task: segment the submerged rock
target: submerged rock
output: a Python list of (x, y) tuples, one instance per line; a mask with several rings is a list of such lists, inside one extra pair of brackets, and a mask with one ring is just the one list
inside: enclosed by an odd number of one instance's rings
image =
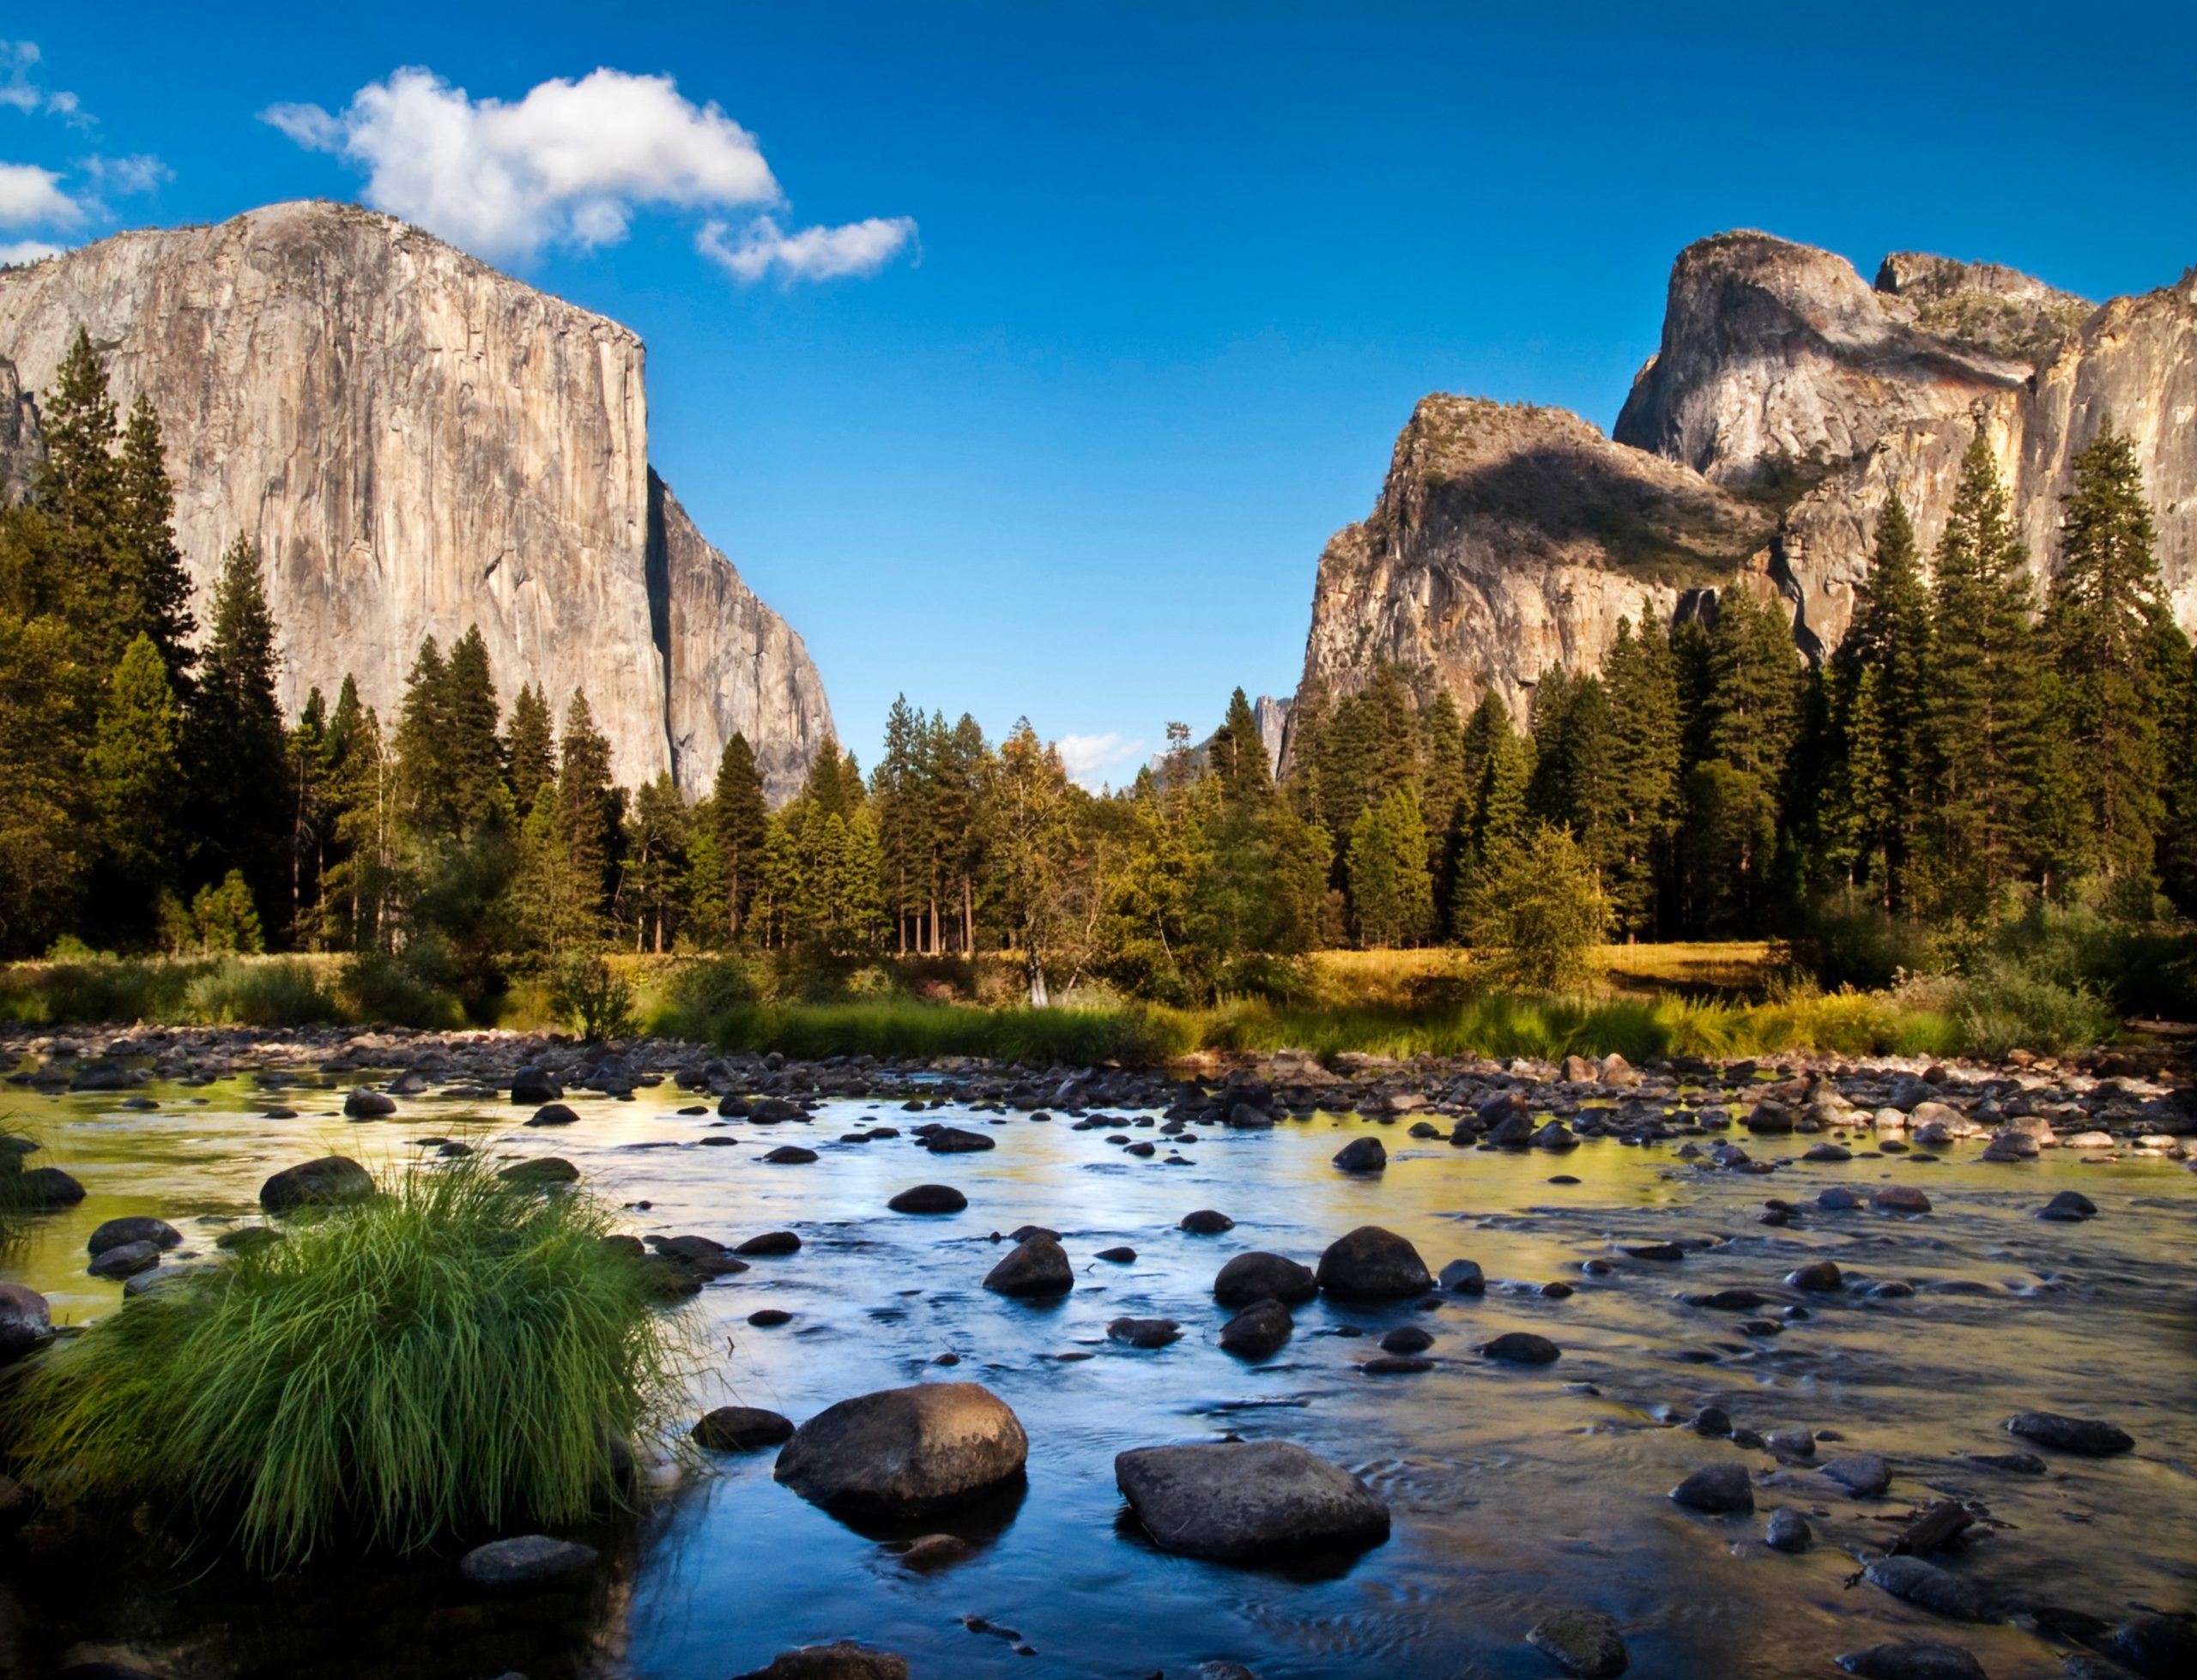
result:
[(804, 1647), (778, 1654), (767, 1666), (733, 1677), (733, 1680), (908, 1680), (910, 1671), (907, 1661), (899, 1655), (864, 1647), (848, 1640), (829, 1645)]
[(362, 1087), (351, 1091), (346, 1097), (343, 1110), (346, 1115), (354, 1119), (384, 1118), (395, 1115), (397, 1106), (393, 1098), (384, 1093)]
[(2097, 1206), (2079, 1192), (2069, 1190), (2058, 1193), (2039, 1211), (2037, 1218), (2049, 1222), (2071, 1223), (2085, 1221), (2095, 1217), (2097, 1212)]
[(1976, 1593), (1964, 1580), (1936, 1565), (1913, 1556), (1897, 1555), (1874, 1560), (1863, 1569), (1865, 1578), (1885, 1592), (1951, 1619), (1971, 1621), (1982, 1620), (1982, 1611)]
[(51, 1326), (49, 1303), (42, 1294), (24, 1285), (13, 1283), (0, 1283), (0, 1365), (13, 1363), (51, 1336)]
[(801, 1238), (793, 1231), (779, 1230), (760, 1234), (735, 1245), (732, 1252), (741, 1256), (778, 1256), (797, 1252), (802, 1247)]
[(92, 1275), (110, 1279), (124, 1279), (149, 1270), (160, 1263), (161, 1248), (148, 1240), (117, 1244), (102, 1249), (94, 1254), (88, 1269)]
[(1532, 1333), (1513, 1332), (1500, 1335), (1481, 1345), (1479, 1351), (1485, 1358), (1499, 1363), (1536, 1365), (1553, 1363), (1561, 1357), (1560, 1350), (1552, 1340)]
[(1049, 1296), (1067, 1293), (1074, 1288), (1074, 1278), (1072, 1266), (1060, 1243), (1051, 1236), (1039, 1233), (1018, 1244), (995, 1266), (983, 1281), (985, 1290), (1014, 1297)]
[(332, 1155), (275, 1173), (263, 1182), (259, 1194), (260, 1206), (269, 1214), (284, 1214), (306, 1206), (336, 1205), (363, 1199), (374, 1192), (374, 1182), (364, 1166), (350, 1157)]
[(699, 1447), (717, 1451), (741, 1451), (784, 1443), (791, 1438), (796, 1429), (790, 1420), (772, 1411), (743, 1406), (728, 1405), (714, 1409), (698, 1420), (690, 1431), (691, 1437)]
[(461, 1557), (459, 1569), (464, 1579), (478, 1586), (501, 1587), (530, 1585), (570, 1574), (594, 1564), (599, 1554), (584, 1544), (537, 1534), (496, 1541), (475, 1548)]
[(1474, 1295), (1484, 1294), (1486, 1287), (1486, 1278), (1480, 1264), (1473, 1260), (1460, 1259), (1448, 1263), (1442, 1269), (1437, 1280), (1440, 1289), (1448, 1292)]
[(1883, 1494), (1889, 1486), (1891, 1473), (1886, 1460), (1879, 1455), (1864, 1453), (1842, 1456), (1827, 1461), (1819, 1466), (1821, 1472), (1856, 1496), (1872, 1497)]
[(87, 1242), (87, 1251), (94, 1257), (110, 1248), (136, 1243), (150, 1243), (161, 1251), (179, 1246), (183, 1239), (180, 1233), (166, 1222), (150, 1217), (131, 1216), (109, 1219), (95, 1228)]
[(1377, 1137), (1360, 1137), (1346, 1145), (1332, 1157), (1334, 1165), (1341, 1171), (1356, 1174), (1368, 1174), (1383, 1171), (1387, 1163), (1386, 1150)]
[(1796, 1554), (1807, 1551), (1813, 1543), (1813, 1529), (1801, 1512), (1790, 1507), (1782, 1507), (1772, 1513), (1765, 1532), (1765, 1544), (1773, 1550)]
[(1022, 1475), (1027, 1454), (1027, 1436), (1013, 1410), (980, 1384), (958, 1382), (920, 1385), (881, 1391), (838, 1403), (800, 1427), (778, 1456), (773, 1477), (803, 1498), (826, 1508), (878, 1518), (919, 1514), (965, 1503)]
[(1164, 1550), (1223, 1562), (1254, 1562), (1312, 1551), (1363, 1549), (1387, 1539), (1391, 1524), (1387, 1506), (1353, 1474), (1287, 1441), (1262, 1441), (1154, 1447), (1126, 1451), (1116, 1458), (1117, 1483), (1147, 1532)]
[(1228, 1216), (1213, 1209), (1199, 1209), (1187, 1214), (1178, 1222), (1178, 1229), (1189, 1234), (1202, 1236), (1222, 1234), (1234, 1228), (1236, 1222)]
[(1589, 1680), (1611, 1680), (1626, 1671), (1630, 1659), (1617, 1622), (1604, 1613), (1583, 1610), (1566, 1610), (1550, 1615), (1536, 1624), (1527, 1635), (1528, 1642), (1552, 1659), (1569, 1673)]
[(923, 1147), (935, 1154), (971, 1152), (994, 1150), (996, 1141), (986, 1134), (942, 1125), (924, 1138)]
[(2133, 1450), (2133, 1439), (2118, 1427), (2104, 1422), (2046, 1412), (2030, 1412), (2008, 1418), (2003, 1427), (2010, 1434), (2064, 1451), (2087, 1456), (2111, 1456)]
[(1686, 1476), (1668, 1495), (1673, 1502), (1694, 1509), (1718, 1514), (1752, 1513), (1755, 1508), (1752, 1487), (1744, 1464), (1727, 1462), (1701, 1467)]
[(33, 1212), (49, 1212), (77, 1205), (84, 1200), (86, 1192), (81, 1183), (67, 1172), (54, 1167), (42, 1167), (22, 1171), (15, 1180), (21, 1203)]
[(1910, 1641), (1884, 1644), (1839, 1655), (1837, 1664), (1860, 1680), (1988, 1680), (1986, 1672), (1970, 1653), (1961, 1647), (1939, 1642)]
[(548, 1188), (577, 1182), (581, 1175), (578, 1168), (563, 1157), (544, 1157), (516, 1163), (499, 1170), (498, 1178), (523, 1187)]
[(560, 1102), (542, 1104), (524, 1123), (527, 1127), (560, 1127), (576, 1123), (579, 1117), (575, 1110)]
[(938, 1214), (961, 1212), (968, 1206), (966, 1196), (956, 1187), (938, 1184), (923, 1184), (901, 1191), (887, 1203), (889, 1209), (898, 1212), (915, 1214)]
[(1181, 1328), (1177, 1322), (1170, 1319), (1122, 1317), (1111, 1320), (1105, 1328), (1109, 1339), (1136, 1349), (1152, 1350), (1168, 1346), (1181, 1338)]
[(1231, 1258), (1217, 1273), (1212, 1291), (1221, 1306), (1243, 1308), (1268, 1298), (1288, 1305), (1309, 1300), (1318, 1291), (1318, 1281), (1311, 1270), (1282, 1255), (1253, 1250)]
[(1220, 1331), (1219, 1342), (1224, 1351), (1248, 1357), (1262, 1357), (1271, 1354), (1288, 1341), (1293, 1331), (1293, 1319), (1286, 1306), (1278, 1300), (1268, 1299), (1252, 1303), (1227, 1321)]
[(1330, 1244), (1321, 1258), (1316, 1276), (1320, 1290), (1331, 1295), (1359, 1298), (1395, 1298), (1420, 1294), (1431, 1289), (1433, 1283), (1415, 1248), (1406, 1239), (1383, 1228), (1369, 1225), (1359, 1228)]
[(1787, 1275), (1785, 1280), (1790, 1287), (1805, 1291), (1825, 1293), (1839, 1291), (1843, 1286), (1843, 1276), (1836, 1262), (1825, 1260), (1807, 1263)]

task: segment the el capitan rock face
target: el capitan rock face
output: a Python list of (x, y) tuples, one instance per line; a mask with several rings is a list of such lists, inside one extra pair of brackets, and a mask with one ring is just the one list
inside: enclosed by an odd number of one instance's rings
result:
[(424, 636), (448, 644), (479, 623), (506, 704), (524, 680), (541, 681), (560, 717), (572, 691), (584, 686), (624, 783), (673, 769), (690, 792), (707, 787), (724, 738), (745, 730), (776, 796), (790, 793), (831, 720), (821, 683), (797, 636), (754, 595), (648, 468), (643, 344), (629, 329), (542, 293), (395, 219), (347, 205), (276, 204), (212, 227), (130, 233), (0, 275), (0, 492), (18, 485), (33, 457), (9, 390), (44, 390), (80, 324), (100, 350), (119, 403), (148, 394), (164, 426), (181, 548), (203, 591), (239, 531), (257, 540), (284, 644), (281, 702), (294, 710), (314, 685), (332, 697), (347, 670), (386, 717)]
[(1611, 438), (1568, 412), (1437, 395), (1421, 401), (1400, 438), (1375, 512), (1332, 538), (1320, 564), (1304, 671), (1339, 693), (1355, 690), (1384, 659), (1468, 706), (1493, 690), (1522, 717), (1534, 685), (1552, 666), (1577, 674), (1600, 667), (1621, 616), (1687, 614), (1734, 585), (1784, 605), (1802, 650), (1820, 657), (1844, 636), (1890, 494), (1904, 499), (1927, 553), (1942, 532), (1964, 449), (1981, 426), (2013, 493), (2016, 516), (2041, 575), (2056, 565), (2059, 510), (2073, 459), (2107, 420), (2133, 438), (2158, 528), (2158, 558), (2180, 620), (2197, 632), (2197, 269), (2174, 287), (2094, 306), (2010, 269), (1903, 253), (1885, 257), (1873, 287), (1836, 254), (1744, 231), (1697, 242), (1674, 263), (1661, 347), (1637, 376)]

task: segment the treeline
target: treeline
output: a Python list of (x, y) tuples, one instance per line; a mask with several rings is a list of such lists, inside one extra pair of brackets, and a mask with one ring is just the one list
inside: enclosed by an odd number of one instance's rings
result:
[(157, 420), (143, 403), (119, 420), (89, 343), (80, 338), (45, 404), (49, 453), (29, 504), (0, 517), (0, 946), (21, 955), (67, 936), (115, 949), (331, 949), (408, 963), (478, 1008), (517, 970), (574, 947), (750, 951), (848, 973), (887, 957), (929, 959), (939, 984), (967, 985), (979, 953), (1015, 952), (1031, 998), (1080, 981), (1173, 1002), (1286, 986), (1292, 956), (1322, 946), (1458, 943), (1558, 953), (1517, 976), (1548, 985), (1577, 977), (1559, 958), (1596, 940), (1786, 934), (1841, 904), (1897, 925), (1979, 928), (2017, 905), (2092, 890), (2146, 916), (2162, 886), (2185, 911), (2197, 904), (2197, 665), (2169, 609), (2133, 452), (2108, 430), (2076, 461), (2058, 568), (2042, 598), (1987, 449), (1973, 447), (1928, 574), (1904, 510), (1889, 506), (1848, 639), (1822, 669), (1801, 659), (1784, 612), (1732, 589), (1710, 622), (1624, 624), (1599, 674), (1543, 678), (1522, 728), (1492, 692), (1465, 716), (1437, 683), (1385, 666), (1351, 694), (1300, 693), (1280, 782), (1242, 691), (1202, 746), (1173, 723), (1165, 759), (1110, 795), (1081, 789), (1026, 721), (993, 743), (974, 721), (896, 702), (873, 771), (826, 741), (796, 798), (772, 812), (749, 742), (735, 734), (702, 797), (688, 800), (668, 777), (620, 789), (582, 691), (559, 717), (532, 684), (504, 703), (477, 629), (447, 648), (423, 643), (391, 718), (362, 704), (350, 680), (286, 723), (275, 704), (277, 638), (248, 543), (226, 555), (201, 641), (174, 538)]

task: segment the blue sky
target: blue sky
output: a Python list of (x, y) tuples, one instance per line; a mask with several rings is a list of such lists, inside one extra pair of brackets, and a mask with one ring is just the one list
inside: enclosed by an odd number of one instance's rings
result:
[[(276, 5), (9, 8), (37, 51), (0, 57), (0, 243), (76, 244), (125, 226), (215, 219), (282, 197), (368, 196), (432, 204), (444, 232), (540, 286), (635, 326), (649, 342), (652, 456), (704, 529), (808, 638), (848, 740), (868, 762), (895, 692), (1001, 730), (1025, 712), (1092, 776), (1121, 775), (1178, 718), (1214, 723), (1232, 686), (1286, 694), (1295, 683), (1321, 545), (1371, 505), (1395, 433), (1418, 396), (1437, 389), (1568, 405), (1607, 427), (1657, 334), (1669, 259), (1694, 237), (1753, 225), (1873, 263), (1895, 247), (2006, 262), (2095, 298), (2165, 284), (2197, 259), (2197, 184), (2188, 130), (2197, 10), (2184, 5), (1681, 9), (965, 0), (876, 3), (435, 6), (390, 3), (328, 14)], [(506, 107), (463, 158), (419, 154), (418, 114), (473, 122), (490, 99)], [(676, 96), (631, 79), (590, 85), (603, 103), (527, 96), (599, 69), (675, 80)], [(490, 205), (475, 178), (482, 148), (522, 183)], [(605, 161), (602, 112), (630, 124), (633, 156)]]

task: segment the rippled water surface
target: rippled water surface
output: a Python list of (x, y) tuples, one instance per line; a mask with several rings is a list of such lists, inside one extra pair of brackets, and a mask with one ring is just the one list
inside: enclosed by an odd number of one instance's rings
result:
[[(84, 1273), (84, 1238), (103, 1218), (153, 1212), (204, 1247), (274, 1169), (333, 1150), (396, 1163), (416, 1136), (463, 1136), (505, 1155), (563, 1154), (640, 1234), (798, 1232), (802, 1249), (710, 1286), (694, 1304), (715, 1355), (694, 1407), (737, 1401), (803, 1418), (848, 1395), (929, 1378), (982, 1381), (1016, 1409), (1032, 1442), (1026, 1493), (965, 1518), (926, 1522), (977, 1543), (959, 1565), (921, 1576), (898, 1562), (895, 1533), (859, 1533), (772, 1483), (771, 1453), (711, 1459), (632, 1536), (607, 1538), (604, 1579), (521, 1611), (469, 1603), (445, 1559), (372, 1579), (248, 1586), (188, 1564), (71, 1594), (20, 1586), (21, 1649), (152, 1654), (179, 1674), (585, 1673), (722, 1680), (792, 1645), (849, 1636), (905, 1653), (917, 1677), (1189, 1675), (1201, 1659), (1232, 1658), (1262, 1675), (1541, 1676), (1557, 1672), (1522, 1636), (1550, 1608), (1595, 1607), (1623, 1623), (1636, 1676), (1830, 1675), (1833, 1653), (1893, 1638), (1953, 1638), (1999, 1680), (2058, 1674), (2066, 1648), (2021, 1623), (1952, 1625), (1849, 1578), (1915, 1506), (1952, 1494), (1989, 1508), (1976, 1543), (1943, 1562), (1988, 1592), (2120, 1619), (2133, 1607), (2197, 1609), (2193, 1176), (2157, 1159), (2085, 1165), (2067, 1150), (2022, 1165), (1886, 1157), (1746, 1175), (1699, 1171), (1664, 1148), (1593, 1142), (1563, 1156), (1463, 1150), (1342, 1115), (1186, 1140), (1187, 1165), (1129, 1157), (1103, 1130), (940, 1109), (928, 1117), (993, 1127), (994, 1151), (934, 1158), (909, 1140), (838, 1142), (859, 1123), (910, 1124), (892, 1105), (832, 1101), (805, 1123), (766, 1127), (682, 1115), (669, 1085), (626, 1102), (573, 1095), (580, 1123), (553, 1132), (521, 1129), (524, 1110), (407, 1098), (394, 1121), (347, 1125), (334, 1091), (289, 1091), (298, 1119), (262, 1118), (268, 1093), (227, 1081), (200, 1091), (152, 1085), (157, 1111), (123, 1113), (112, 1096), (9, 1096), (2, 1103), (90, 1193), (0, 1262), (75, 1323), (114, 1310), (119, 1290)], [(1111, 1464), (1121, 1449), (1233, 1432), (1292, 1440), (1359, 1472), (1394, 1508), (1393, 1538), (1352, 1563), (1283, 1571), (1232, 1568), (1160, 1555), (1123, 1516)], [(1210, 1279), (1226, 1257), (1256, 1247), (1312, 1262), (1332, 1238), (1369, 1222), (1407, 1236), (1432, 1269), (1464, 1256), (1486, 1269), (1488, 1294), (1372, 1308), (1308, 1302), (1289, 1346), (1255, 1365), (1220, 1351)], [(1753, 1429), (1805, 1425), (1893, 1461), (1891, 1496), (1856, 1501), (1816, 1472), (1665, 1422), (1713, 1401)], [(1803, 1297), (1812, 1315), (1770, 1337), (1679, 1300), (1681, 1290), (1770, 1288), (1803, 1260), (1829, 1256), (1855, 1277), (1911, 1282), (1912, 1298)], [(1964, 1458), (2023, 1447), (1999, 1426), (2024, 1409), (2108, 1417), (2137, 1438), (2134, 1453), (2102, 1461), (2051, 1454), (2045, 1477), (2008, 1475)], [(1080, 1273), (1074, 1293), (1050, 1305), (1013, 1302), (980, 1288), (1005, 1232), (1028, 1222), (1058, 1229)], [(1927, 1217), (1812, 1213), (1780, 1230), (1756, 1223), (1763, 1199), (1887, 1181), (1924, 1185), (1936, 1206)], [(1754, 1518), (1704, 1518), (1664, 1496), (1691, 1468), (1737, 1456), (1758, 1474)], [(1363, 1375), (1380, 1333), (1408, 1322), (1433, 1333), (1431, 1372)], [(1475, 1345), (1509, 1329), (1550, 1336), (1564, 1357), (1538, 1369), (1486, 1364)], [(887, 1198), (924, 1181), (958, 1184), (970, 1208), (944, 1218), (892, 1215)], [(1183, 1339), (1158, 1352), (1109, 1345), (1105, 1324), (1123, 1314), (1178, 1319)], [(1782, 1502), (1808, 1514), (1819, 1544), (1797, 1557), (1764, 1548), (1761, 1523)], [(1385, 1175), (1353, 1180), (1328, 1163), (1347, 1137), (1372, 1130), (1390, 1147)], [(2101, 1217), (2079, 1226), (2038, 1222), (2034, 1210), (2067, 1187), (2092, 1197)], [(1711, 1240), (1677, 1264), (1626, 1259), (1624, 1242)], [(1218, 1238), (1177, 1230), (1183, 1213), (1210, 1206), (1238, 1222)], [(820, 1151), (814, 1165), (766, 1165), (762, 1150), (794, 1138)], [(745, 1321), (764, 1306), (795, 1314), (772, 1330)], [(1129, 1266), (1091, 1258), (1116, 1243), (1138, 1250)]]

